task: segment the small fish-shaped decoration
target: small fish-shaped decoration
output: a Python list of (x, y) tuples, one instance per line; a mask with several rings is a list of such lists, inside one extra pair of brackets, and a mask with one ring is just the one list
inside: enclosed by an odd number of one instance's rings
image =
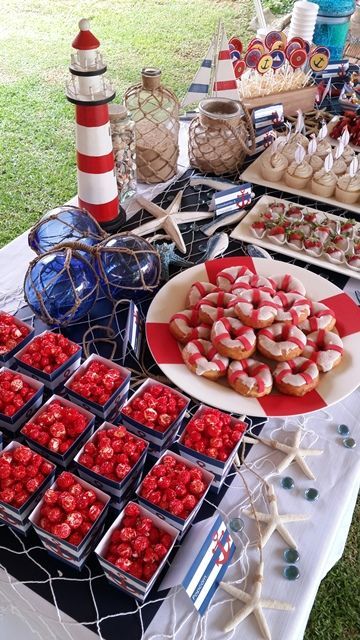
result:
[(200, 227), (201, 232), (209, 237), (213, 235), (219, 228), (233, 224), (238, 222), (246, 215), (246, 211), (242, 209), (234, 212), (230, 212), (223, 214), (217, 218), (215, 220)]
[(249, 256), (253, 258), (263, 258), (272, 259), (272, 257), (264, 248), (256, 246), (256, 245), (251, 244), (247, 246), (247, 251)]
[(202, 185), (217, 190), (222, 190), (227, 188), (225, 187), (234, 187), (238, 183), (225, 179), (221, 179), (209, 178), (195, 174), (190, 179), (190, 186), (195, 186)]
[(228, 247), (229, 243), (229, 237), (225, 232), (221, 232), (216, 234), (209, 238), (206, 248), (198, 263), (213, 259), (218, 256), (225, 252)]

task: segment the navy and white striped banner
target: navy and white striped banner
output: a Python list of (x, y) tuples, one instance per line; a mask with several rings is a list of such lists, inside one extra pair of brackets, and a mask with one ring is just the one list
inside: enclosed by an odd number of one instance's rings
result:
[(221, 516), (219, 515), (194, 525), (188, 535), (184, 544), (178, 552), (174, 562), (160, 588), (168, 588), (172, 586), (182, 585), (193, 604), (200, 614), (204, 614), (227, 569), (235, 551), (235, 544)]
[(216, 192), (214, 197), (215, 203), (215, 209), (216, 217), (228, 212), (237, 211), (250, 204), (252, 200), (252, 183), (244, 183), (228, 189)]
[(255, 131), (263, 127), (268, 126), (277, 126), (283, 123), (284, 119), (283, 104), (279, 103), (280, 104), (272, 104), (261, 107), (255, 108), (253, 110), (252, 115)]

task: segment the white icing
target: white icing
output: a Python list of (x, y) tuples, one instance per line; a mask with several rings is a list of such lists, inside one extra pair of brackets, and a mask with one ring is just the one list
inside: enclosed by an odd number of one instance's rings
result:
[(171, 318), (170, 321), (171, 324), (175, 324), (178, 331), (185, 337), (189, 336), (193, 331), (195, 327), (198, 333), (198, 337), (206, 339), (209, 338), (210, 332), (210, 328), (203, 326), (195, 326), (192, 324), (193, 312), (192, 310), (184, 310), (179, 313), (187, 318), (186, 320), (183, 318)]
[(230, 291), (236, 295), (241, 294), (244, 289), (257, 288), (261, 288), (265, 287), (273, 291), (273, 286), (270, 280), (260, 275), (255, 274), (251, 274), (237, 278)]
[[(209, 282), (195, 282), (191, 287), (189, 291), (188, 298), (189, 306), (192, 307), (196, 305), (204, 296), (212, 292), (217, 292), (217, 287), (213, 284)], [(198, 285), (202, 286), (205, 290), (205, 294), (201, 293), (198, 287)]]
[[(195, 373), (200, 376), (210, 371), (219, 372), (219, 367), (217, 363), (212, 361), (215, 357), (219, 361), (223, 363), (225, 369), (227, 369), (229, 362), (228, 358), (216, 353), (213, 358), (209, 361), (206, 356), (200, 358), (191, 366), (195, 366)], [(183, 349), (183, 357), (187, 362), (190, 356), (200, 352), (199, 351), (197, 345), (190, 341)], [(213, 349), (213, 346), (211, 342), (204, 340), (198, 340), (203, 346), (205, 350), (205, 354), (208, 354), (211, 349)]]
[[(303, 296), (307, 294), (304, 286), (301, 281), (291, 275), (286, 274), (284, 275), (271, 277), (271, 282), (275, 287), (276, 291), (284, 291), (285, 293), (290, 292), (295, 292)], [(284, 278), (290, 278), (289, 283), (286, 289), (283, 289)]]
[[(246, 317), (251, 317), (253, 311), (255, 307), (252, 302), (253, 294), (253, 290), (242, 290), (241, 295), (237, 300), (236, 298), (234, 303), (235, 307), (235, 310), (240, 310), (242, 314)], [(258, 308), (258, 312), (257, 316), (258, 320), (263, 321), (267, 321), (276, 316), (277, 310), (271, 306), (265, 304), (267, 301), (272, 302), (272, 298), (270, 294), (262, 291), (259, 291), (262, 306)]]
[(221, 293), (213, 293), (209, 294), (203, 298), (199, 304), (199, 309), (208, 316), (209, 316), (212, 321), (213, 322), (218, 319), (218, 308), (223, 308), (224, 311), (223, 314), (226, 317), (235, 317), (235, 312), (234, 307), (227, 308), (231, 301), (235, 300), (235, 296), (229, 293), (219, 292)]
[[(288, 373), (282, 378), (281, 382), (288, 384), (295, 387), (300, 387), (306, 384), (306, 383), (302, 375), (297, 373), (293, 373), (289, 362), (282, 362), (277, 365), (273, 373), (275, 379), (283, 371), (288, 371)], [(307, 368), (302, 372), (309, 375), (313, 381), (318, 377), (318, 369), (315, 363), (314, 363), (309, 360)], [(294, 366), (301, 366), (307, 359), (302, 357), (298, 357), (290, 361), (296, 365)]]
[[(260, 331), (258, 335), (258, 344), (265, 350), (275, 356), (284, 356), (299, 346), (297, 344), (288, 340), (284, 340), (277, 342), (269, 338)], [(306, 336), (297, 326), (291, 326), (289, 330), (290, 337), (293, 337), (301, 341), (304, 349), (306, 343)], [(274, 337), (275, 339), (280, 336), (284, 325), (281, 323), (276, 323), (267, 329)]]
[(316, 352), (316, 363), (321, 370), (325, 372), (330, 371), (341, 355), (338, 351), (329, 348), (332, 344), (343, 349), (343, 343), (340, 337), (336, 334), (332, 332), (326, 332), (323, 339), (324, 349), (318, 348), (318, 343), (319, 331), (311, 332), (307, 337), (307, 344), (303, 352), (304, 357), (310, 358)]
[(269, 367), (259, 372), (256, 377), (252, 376), (252, 372), (260, 363), (253, 359), (249, 358), (244, 361), (232, 361), (229, 367), (228, 374), (229, 379), (232, 373), (236, 371), (244, 371), (246, 375), (242, 375), (240, 379), (241, 383), (245, 386), (252, 390), (258, 383), (257, 378), (263, 379), (264, 384), (267, 388), (272, 386), (272, 376)]
[[(291, 313), (291, 309), (294, 309), (299, 316), (304, 314), (309, 315), (310, 313), (310, 304), (302, 296), (295, 293), (284, 293), (282, 297), (286, 297), (286, 304), (288, 308), (287, 310), (283, 308), (279, 308), (276, 314), (276, 320), (280, 322), (291, 321), (292, 323), (293, 319)], [(280, 306), (283, 304), (282, 300), (280, 296), (274, 296), (274, 302)]]
[[(312, 301), (310, 304), (310, 316), (303, 322), (299, 324), (299, 328), (307, 334), (315, 329), (310, 325), (310, 320), (315, 317), (316, 321), (316, 329), (326, 329), (327, 327), (333, 319), (333, 317), (328, 307), (322, 303)], [(318, 312), (319, 313), (323, 311), (329, 311), (329, 314), (324, 315), (320, 317), (317, 317)]]
[[(230, 267), (225, 269), (218, 273), (216, 280), (217, 286), (222, 290), (228, 292), (230, 291), (231, 287), (239, 276), (239, 275), (252, 275), (252, 272), (244, 266), (236, 266)], [(226, 277), (226, 273), (230, 277), (228, 278)]]
[[(246, 327), (246, 331), (243, 335), (249, 342), (252, 348), (256, 342), (256, 337), (254, 332), (251, 327), (247, 327), (240, 320), (233, 318), (228, 318), (230, 325), (233, 330), (238, 330), (242, 328), (242, 327)], [(241, 347), (242, 349), (246, 350), (241, 341), (241, 336), (239, 337), (232, 338), (229, 336), (221, 340), (222, 345), (228, 348), (237, 348)], [(214, 338), (227, 332), (227, 330), (223, 323), (221, 319), (214, 323), (211, 332), (211, 337), (212, 341)]]

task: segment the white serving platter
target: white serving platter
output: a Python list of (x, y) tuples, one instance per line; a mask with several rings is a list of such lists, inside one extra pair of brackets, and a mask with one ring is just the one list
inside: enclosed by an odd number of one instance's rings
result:
[[(294, 265), (279, 261), (260, 258), (239, 257), (233, 256), (199, 264), (180, 273), (165, 284), (155, 296), (150, 306), (146, 320), (146, 335), (149, 348), (155, 361), (166, 376), (182, 391), (201, 402), (229, 412), (260, 417), (273, 417), (301, 415), (323, 409), (344, 399), (358, 387), (360, 379), (360, 361), (357, 355), (360, 351), (360, 310), (349, 296), (331, 282), (310, 271)], [(316, 389), (302, 397), (289, 396), (281, 394), (275, 390), (263, 398), (250, 398), (237, 394), (228, 384), (224, 378), (219, 381), (212, 381), (192, 373), (183, 362), (180, 346), (169, 331), (168, 322), (173, 314), (185, 308), (185, 299), (191, 285), (197, 281), (209, 281), (215, 283), (217, 273), (226, 267), (243, 265), (259, 275), (270, 276), (289, 274), (301, 280), (305, 287), (308, 296), (313, 300), (321, 301), (334, 310), (337, 321), (337, 328), (343, 341), (345, 351), (341, 363), (333, 370), (321, 376), (319, 384)]]
[[(265, 213), (270, 203), (282, 203), (286, 206), (294, 206), (294, 203), (284, 199), (280, 199), (265, 195), (260, 198), (254, 206), (233, 230), (230, 237), (239, 240), (252, 243), (302, 261), (313, 264), (322, 268), (342, 274), (349, 277), (360, 279), (360, 272), (350, 268), (345, 264), (335, 264), (329, 261), (325, 256), (317, 257), (310, 255), (303, 250), (297, 250), (285, 244), (281, 245), (273, 241), (266, 237), (260, 239), (253, 234), (251, 230), (251, 224), (260, 218), (260, 214)], [(310, 207), (300, 207), (310, 213), (320, 213), (328, 218), (332, 220), (344, 220), (340, 217), (329, 213), (325, 213)], [(358, 225), (360, 232), (360, 222)]]

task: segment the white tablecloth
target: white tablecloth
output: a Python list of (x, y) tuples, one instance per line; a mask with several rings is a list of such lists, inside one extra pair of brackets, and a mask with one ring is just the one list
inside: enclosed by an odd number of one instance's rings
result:
[[(345, 401), (330, 409), (328, 414), (319, 411), (308, 423), (307, 428), (314, 431), (313, 442), (318, 438), (315, 447), (324, 449), (323, 456), (308, 459), (317, 477), (316, 483), (306, 480), (295, 465), (286, 472), (295, 479), (296, 489), (288, 492), (280, 488), (278, 476), (273, 479), (282, 512), (307, 513), (312, 517), (307, 523), (290, 523), (288, 528), (299, 542), (301, 579), (291, 584), (280, 575), (283, 564), (281, 553), (285, 546), (278, 534), (274, 534), (265, 549), (265, 569), (264, 596), (287, 600), (297, 608), (293, 613), (266, 610), (265, 614), (272, 632), (273, 640), (301, 640), (321, 580), (342, 555), (352, 516), (360, 483), (360, 449), (346, 450), (336, 432), (336, 424), (343, 421), (350, 427), (354, 438), (360, 442), (360, 427), (358, 423), (360, 408), (360, 394), (359, 390)], [(73, 638), (79, 640), (94, 640), (95, 635), (84, 628), (80, 627), (64, 615), (59, 624), (54, 607), (24, 586), (9, 587), (11, 577), (0, 571), (0, 615), (3, 610), (3, 619), (0, 618), (1, 636), (32, 640), (30, 628), (34, 630), (33, 637), (50, 638)], [(232, 635), (222, 633), (223, 623), (230, 618), (231, 610), (229, 602), (220, 607), (215, 604), (230, 598), (218, 589), (207, 616), (200, 620), (182, 590), (164, 602), (144, 635), (144, 640), (169, 638), (186, 639), (226, 640), (231, 637), (255, 640), (260, 636), (252, 615)], [(28, 263), (34, 256), (27, 244), (27, 233), (23, 233), (0, 251), (0, 296), (6, 295), (6, 309), (15, 311), (21, 298), (20, 290)], [(246, 541), (246, 535), (254, 542), (255, 531), (251, 522), (244, 517), (246, 522), (245, 534), (236, 539), (241, 561), (234, 564), (226, 574), (226, 581), (238, 581), (246, 575), (248, 562), (252, 568), (256, 566), (256, 551)], [(219, 507), (227, 515), (231, 509), (234, 515), (240, 515), (240, 505), (244, 505), (247, 499), (240, 481), (237, 477)], [(264, 455), (267, 459), (256, 466), (262, 477), (274, 470), (271, 460), (279, 459), (279, 454), (257, 444), (251, 451), (247, 461), (252, 463)], [(308, 503), (302, 496), (304, 489), (314, 485), (321, 493), (317, 503)], [(283, 427), (284, 421), (271, 421), (264, 427), (263, 434), (267, 436), (276, 428)], [(182, 135), (180, 169), (186, 169), (186, 136)], [(149, 199), (163, 189), (162, 186), (140, 189)], [(246, 477), (251, 487), (256, 490), (256, 477), (246, 470)], [(294, 421), (285, 426), (287, 430), (294, 430)], [(266, 504), (260, 500), (258, 509), (264, 510)], [(279, 440), (287, 436), (286, 432), (279, 431)], [(128, 213), (133, 214), (137, 207), (132, 205)], [(251, 590), (251, 569), (247, 587)], [(26, 625), (19, 617), (27, 620)]]

